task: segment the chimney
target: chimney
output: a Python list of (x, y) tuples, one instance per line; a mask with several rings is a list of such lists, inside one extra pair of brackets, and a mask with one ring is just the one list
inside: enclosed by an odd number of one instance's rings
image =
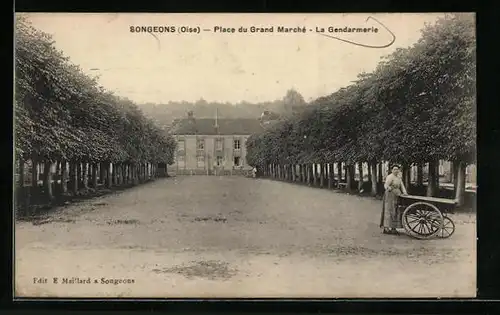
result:
[(218, 117), (218, 108), (216, 108), (215, 116), (215, 120), (214, 127), (217, 134), (219, 133)]

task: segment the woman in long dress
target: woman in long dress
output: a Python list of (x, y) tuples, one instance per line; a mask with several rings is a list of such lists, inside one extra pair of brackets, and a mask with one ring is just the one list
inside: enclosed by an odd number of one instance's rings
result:
[(398, 165), (394, 165), (391, 170), (393, 171), (387, 177), (384, 186), (385, 190), (383, 202), (383, 207), (381, 215), (381, 223), (380, 227), (383, 228), (383, 234), (398, 234), (396, 229), (400, 226), (399, 218), (397, 214), (396, 208), (397, 200), (398, 196), (402, 195), (407, 195), (407, 192), (400, 175), (400, 168)]

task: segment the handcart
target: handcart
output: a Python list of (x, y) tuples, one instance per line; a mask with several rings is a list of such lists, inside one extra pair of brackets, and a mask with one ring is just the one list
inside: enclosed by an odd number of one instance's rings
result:
[(457, 205), (457, 201), (451, 199), (410, 195), (402, 195), (397, 198), (397, 215), (401, 218), (401, 227), (405, 229), (406, 233), (410, 236), (419, 239), (427, 239), (435, 237), (446, 238), (450, 237), (455, 231), (455, 224), (448, 214), (453, 212)]

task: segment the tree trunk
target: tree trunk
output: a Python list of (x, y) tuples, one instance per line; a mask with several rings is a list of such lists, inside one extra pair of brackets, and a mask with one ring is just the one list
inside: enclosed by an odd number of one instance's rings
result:
[(68, 192), (68, 188), (67, 184), (68, 180), (68, 175), (67, 162), (66, 160), (62, 160), (61, 163), (61, 183), (62, 193), (65, 194)]
[(133, 167), (133, 179), (134, 185), (137, 185), (138, 183), (138, 164), (134, 164)]
[(49, 161), (45, 161), (44, 164), (43, 182), (45, 193), (46, 196), (48, 200), (52, 200), (53, 199), (52, 180), (53, 176), (52, 175), (51, 169), (52, 163)]
[(408, 191), (410, 188), (410, 186), (411, 166), (404, 164), (402, 167), (402, 174), (403, 184)]
[(310, 165), (311, 175), (311, 185), (314, 186), (316, 185), (317, 177), (316, 169), (316, 165), (314, 163)]
[(95, 189), (97, 189), (98, 185), (98, 174), (97, 176), (98, 170), (98, 164), (96, 163), (92, 163), (92, 187)]
[(454, 188), (455, 194), (457, 190), (458, 177), (459, 167), (459, 165), (460, 163), (456, 161), (453, 161), (452, 164), (452, 171), (453, 177), (452, 175)]
[(76, 194), (78, 190), (78, 184), (76, 171), (76, 164), (74, 161), (70, 161), (69, 164), (69, 181), (72, 193)]
[(337, 164), (337, 168), (338, 178), (337, 185), (340, 189), (340, 185), (339, 185), (342, 181), (342, 162), (338, 162)]
[(77, 185), (78, 189), (82, 188), (83, 184), (82, 179), (83, 181), (82, 172), (82, 163), (80, 162), (79, 161), (76, 165), (76, 171)]
[[(60, 161), (56, 161), (55, 177), (54, 180), (56, 186), (62, 186), (61, 168), (61, 163)], [(59, 179), (61, 182), (59, 185), (57, 182)]]
[(417, 166), (417, 174), (416, 183), (418, 187), (422, 187), (423, 185), (423, 163), (418, 163)]
[(430, 163), (429, 161), (428, 174), (428, 179), (427, 192), (427, 196), (432, 197), (436, 195), (436, 189), (437, 191), (436, 182), (436, 176), (437, 178), (436, 169), (436, 161), (431, 161)]
[(334, 178), (334, 165), (333, 163), (329, 163), (328, 166), (328, 189), (332, 189), (333, 188)]
[(320, 164), (317, 164), (318, 173), (317, 178), (318, 176), (318, 186), (321, 188), (325, 187), (324, 186), (324, 174), (323, 163), (318, 163)]
[(105, 165), (105, 173), (106, 178), (105, 182), (106, 188), (111, 188), (112, 186), (111, 168), (111, 163), (107, 162)]
[(34, 158), (32, 158), (32, 165), (31, 184), (33, 188), (37, 189), (38, 187), (38, 172), (39, 174), (38, 165), (38, 161)]
[(16, 183), (17, 189), (15, 189), (16, 194), (16, 198), (15, 200), (16, 204), (15, 208), (20, 210), (22, 211), (22, 215), (26, 215), (26, 211), (28, 204), (28, 200), (29, 195), (26, 194), (26, 190), (24, 188), (24, 182), (25, 164), (24, 160), (21, 156), (18, 160), (19, 166), (19, 171), (18, 169), (19, 177), (19, 181)]
[(118, 165), (118, 169), (116, 170), (116, 174), (118, 185), (119, 186), (123, 185), (123, 163), (120, 162)]
[(447, 163), (449, 167), (447, 171), (445, 169), (445, 173), (447, 178), (447, 182), (452, 183), (454, 182), (454, 162), (448, 161), (447, 162)]
[(122, 179), (121, 177), (122, 185), (127, 185), (128, 183), (127, 173), (127, 169), (128, 167), (126, 163), (122, 163), (122, 169), (121, 167), (122, 175)]
[(132, 163), (129, 167), (130, 184), (135, 185), (135, 164)]
[(346, 165), (346, 189), (349, 193), (352, 189), (352, 185), (354, 180), (354, 166), (352, 165)]
[(439, 159), (435, 164), (435, 175), (436, 173), (435, 180), (435, 186), (437, 191), (439, 191), (440, 184), (440, 180), (439, 163)]
[(145, 165), (144, 163), (140, 163), (140, 182), (143, 183), (145, 182)]
[(369, 168), (371, 168), (371, 172), (370, 176), (371, 180), (371, 194), (372, 196), (376, 196), (378, 193), (378, 191), (377, 186), (378, 188), (377, 181), (377, 164), (376, 162), (372, 162), (371, 164), (370, 162)]
[(123, 185), (125, 181), (125, 177), (124, 168), (125, 167), (124, 163), (120, 163), (119, 168), (119, 185)]
[(466, 164), (462, 162), (458, 162), (460, 163), (457, 163), (457, 175), (456, 180), (457, 184), (457, 188), (455, 192), (455, 198), (458, 202), (458, 206), (463, 206), (465, 198), (466, 178)]
[(308, 186), (311, 186), (312, 178), (312, 171), (311, 166), (310, 164), (306, 164), (306, 174), (307, 178), (306, 181)]
[(320, 188), (323, 188), (325, 183), (324, 180), (325, 179), (324, 172), (324, 165), (325, 164), (321, 163), (318, 165), (320, 166), (319, 171), (319, 184)]
[(123, 168), (124, 170), (124, 165), (123, 163), (119, 163), (119, 166), (117, 171), (118, 181), (118, 185), (120, 185), (120, 186), (124, 184), (124, 173)]
[(115, 163), (113, 167), (113, 173), (115, 182), (113, 184), (117, 186), (119, 186), (121, 181), (121, 163)]
[(367, 177), (370, 182), (372, 177), (371, 174), (371, 165), (368, 161), (367, 166)]
[(89, 171), (88, 168), (89, 166), (87, 162), (83, 162), (85, 163), (82, 163), (82, 179), (83, 187), (84, 189), (88, 189), (88, 176)]
[(118, 178), (118, 164), (114, 163), (113, 162), (112, 167), (111, 182), (113, 186), (119, 185), (118, 184), (117, 182)]
[(134, 184), (137, 185), (139, 184), (139, 164), (135, 164), (134, 167)]
[(19, 180), (17, 184), (17, 188), (18, 187), (21, 189), (25, 188), (24, 187), (24, 180), (25, 166), (25, 162), (23, 158), (19, 158), (18, 160), (19, 166)]
[(127, 185), (128, 183), (128, 164), (122, 164), (122, 184), (123, 184)]
[[(136, 163), (136, 180), (137, 184), (140, 184), (142, 181), (142, 163), (138, 163), (137, 165)], [(191, 174), (192, 176), (192, 171)]]
[(363, 188), (364, 180), (363, 167), (363, 163), (359, 161), (358, 166), (359, 179), (358, 184), (358, 191), (361, 192), (362, 192)]
[(384, 179), (382, 166), (383, 164), (382, 160), (377, 166), (378, 166), (377, 179), (377, 185), (380, 186), (383, 184)]
[(101, 162), (99, 164), (99, 184), (105, 184), (105, 169), (104, 164), (105, 163)]
[(133, 183), (132, 180), (132, 164), (130, 163), (127, 164), (126, 172), (127, 184), (131, 184)]

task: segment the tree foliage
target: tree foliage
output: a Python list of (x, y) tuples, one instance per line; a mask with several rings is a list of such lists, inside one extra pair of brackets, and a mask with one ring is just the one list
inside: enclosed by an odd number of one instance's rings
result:
[(50, 35), (36, 29), (22, 16), (16, 20), (15, 43), (16, 82), (15, 87), (15, 147), (17, 155), (26, 159), (33, 158), (40, 160), (75, 160), (92, 162), (105, 161), (114, 163), (121, 162), (163, 162), (172, 163), (176, 143), (171, 136), (167, 135), (146, 118), (133, 102), (116, 96), (100, 87), (96, 80), (84, 74), (82, 70), (56, 49)]
[(360, 74), (357, 82), (330, 95), (313, 101), (302, 114), (291, 117), (260, 134), (253, 135), (247, 142), (249, 161), (252, 165), (264, 165), (272, 163), (316, 163), (342, 161), (348, 163), (388, 160), (409, 163), (426, 162), (439, 159), (458, 160), (468, 163), (474, 162), (476, 125), (475, 94), (475, 20), (466, 14), (451, 14), (440, 19), (433, 25), (425, 25), (420, 40), (411, 47), (404, 49), (400, 48), (382, 60), (373, 72)]

